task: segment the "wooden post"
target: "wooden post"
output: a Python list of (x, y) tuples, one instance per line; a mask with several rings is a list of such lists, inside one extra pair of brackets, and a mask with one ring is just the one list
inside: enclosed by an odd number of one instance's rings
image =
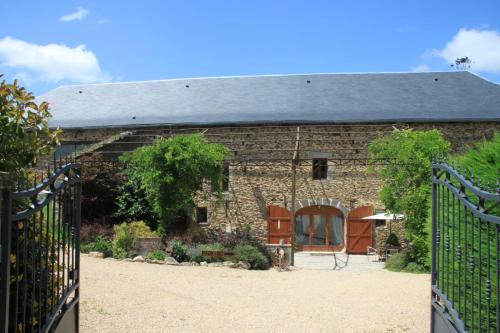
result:
[(294, 266), (295, 242), (295, 212), (296, 190), (296, 170), (299, 160), (299, 148), (300, 132), (300, 128), (298, 125), (297, 130), (296, 143), (294, 152), (292, 160), (292, 173), (291, 206), (291, 214), (290, 218), (291, 224), (291, 265)]

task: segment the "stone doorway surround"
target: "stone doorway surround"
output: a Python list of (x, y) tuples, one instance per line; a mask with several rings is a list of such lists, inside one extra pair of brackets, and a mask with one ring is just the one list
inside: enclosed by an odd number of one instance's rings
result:
[(338, 209), (343, 213), (344, 217), (348, 214), (349, 210), (339, 201), (335, 199), (329, 198), (318, 198), (316, 199), (306, 199), (296, 200), (295, 203), (295, 208), (294, 215), (299, 210), (305, 207), (314, 206), (328, 206), (333, 207)]

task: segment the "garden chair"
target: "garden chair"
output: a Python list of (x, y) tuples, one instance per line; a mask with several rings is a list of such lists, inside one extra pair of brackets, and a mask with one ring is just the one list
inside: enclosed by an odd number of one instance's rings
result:
[(379, 255), (374, 247), (370, 246), (367, 246), (367, 260), (370, 261), (371, 261), (370, 259), (371, 257), (375, 257), (375, 260), (371, 260), (374, 261), (378, 261), (380, 260)]

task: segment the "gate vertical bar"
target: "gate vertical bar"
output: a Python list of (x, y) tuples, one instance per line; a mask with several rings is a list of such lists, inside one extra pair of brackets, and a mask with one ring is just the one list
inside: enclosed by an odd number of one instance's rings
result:
[(8, 333), (9, 319), (10, 282), (10, 259), (12, 226), (11, 215), (11, 205), (12, 201), (11, 194), (11, 190), (9, 189), (7, 180), (8, 174), (4, 173), (0, 173), (0, 205), (1, 209), (0, 218), (0, 239), (1, 249), (0, 261), (1, 265), (0, 274), (0, 320), (1, 330)]
[[(431, 254), (432, 258), (431, 271), (431, 286), (436, 285), (436, 231), (437, 203), (437, 186), (439, 185), (432, 181), (432, 245)], [(434, 298), (434, 294), (431, 287), (431, 332), (434, 332), (434, 314), (433, 307), (432, 303)], [(435, 167), (432, 170), (432, 177), (434, 178), (437, 176)]]
[(79, 331), (79, 310), (80, 272), (80, 236), (81, 214), (81, 207), (82, 175), (82, 171), (81, 167), (75, 171), (78, 173), (75, 176), (76, 180), (75, 185), (74, 198), (73, 202), (75, 209), (76, 214), (75, 215), (76, 219), (74, 236), (75, 244), (75, 266), (77, 271), (72, 273), (75, 275), (77, 287), (75, 291), (75, 298), (77, 299), (76, 308), (76, 333), (80, 332)]

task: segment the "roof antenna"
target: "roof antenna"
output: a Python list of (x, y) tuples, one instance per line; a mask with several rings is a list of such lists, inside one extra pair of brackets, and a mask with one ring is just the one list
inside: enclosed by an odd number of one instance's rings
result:
[(471, 60), (467, 55), (466, 57), (458, 58), (455, 60), (455, 64), (451, 64), (450, 67), (454, 67), (458, 70), (467, 71), (469, 71), (471, 68), (472, 61)]

